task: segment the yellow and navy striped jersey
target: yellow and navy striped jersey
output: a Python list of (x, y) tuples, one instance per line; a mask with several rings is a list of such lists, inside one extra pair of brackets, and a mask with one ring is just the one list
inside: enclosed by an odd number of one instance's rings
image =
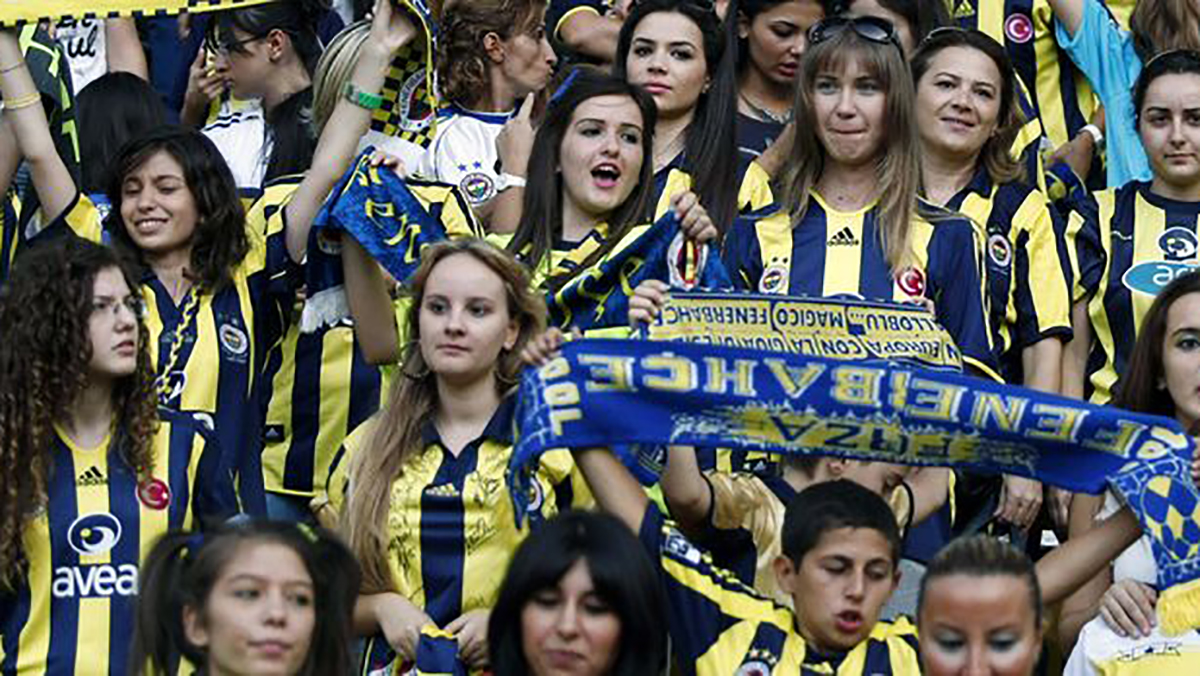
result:
[(153, 437), (154, 479), (141, 481), (108, 441), (94, 449), (78, 448), (60, 430), (53, 447), (46, 508), (28, 521), (22, 536), (28, 567), (26, 583), (0, 600), (0, 674), (102, 675), (126, 673), (130, 632), (133, 625), (140, 563), (158, 538), (169, 530), (191, 530), (237, 511), (231, 474), (223, 459), (220, 447), (205, 426), (189, 415), (160, 409), (158, 427)]
[[(427, 613), (439, 627), (468, 611), (492, 606), (507, 563), (528, 532), (528, 527), (517, 528), (507, 477), (508, 462), (511, 456), (516, 395), (505, 398), (479, 438), (466, 445), (456, 456), (445, 448), (432, 422), (424, 427), (425, 450), (413, 456), (392, 486), (388, 524), (390, 560), (395, 590)], [(567, 449), (544, 453), (537, 469), (527, 516), (537, 523), (561, 510), (592, 505), (591, 496)], [(355, 430), (347, 439), (330, 487), (331, 504), (339, 510), (348, 486), (344, 470), (367, 441), (377, 418)]]
[(969, 184), (947, 203), (946, 207), (971, 219), (986, 229), (986, 277), (992, 342), (1000, 361), (1002, 372), (1007, 382), (1021, 384), (1023, 380), (1020, 350), (1045, 338), (1056, 337), (1069, 339), (1071, 333), (1070, 314), (1070, 266), (1055, 223), (1058, 215), (1041, 192), (1028, 184), (1017, 182), (994, 184), (985, 169), (980, 167)]
[(1176, 276), (1200, 266), (1200, 202), (1182, 202), (1168, 199), (1152, 193), (1149, 182), (1133, 181), (1120, 188), (1094, 193), (1087, 217), (1076, 227), (1067, 229), (1068, 243), (1077, 280), (1076, 300), (1087, 298), (1092, 335), (1084, 394), (1094, 403), (1105, 404), (1111, 399), (1114, 385), (1126, 367), (1143, 319), (1159, 289)]
[[(177, 304), (166, 286), (149, 270), (141, 278), (151, 358), (158, 374), (160, 403), (171, 409), (197, 413), (209, 421), (238, 474), (239, 494), (248, 513), (259, 514), (265, 510), (262, 483), (260, 432), (261, 417), (254, 390), (268, 350), (280, 340), (293, 304), (298, 271), (287, 250), (282, 217), (265, 224), (265, 210), (252, 210), (247, 215), (246, 229), (250, 245), (248, 254), (232, 272), (232, 283), (216, 293), (193, 287)], [(77, 234), (94, 219), (95, 206), (82, 194), (62, 217)]]
[[(390, 538), (388, 549), (395, 591), (423, 609), (439, 627), (472, 610), (490, 608), (495, 602), (506, 566), (520, 543), (536, 524), (562, 510), (592, 506), (591, 495), (568, 450), (546, 452), (539, 460), (523, 526), (517, 527), (506, 474), (512, 451), (516, 395), (504, 398), (480, 437), (465, 446), (457, 456), (445, 448), (432, 421), (423, 428), (425, 450), (409, 459), (400, 478), (392, 484), (387, 528)], [(346, 491), (355, 489), (346, 480), (348, 464), (371, 435), (377, 417), (350, 434), (330, 482), (331, 504), (340, 511)], [(371, 640), (365, 655), (369, 663), (390, 663), (386, 640)]]
[[(324, 325), (310, 333), (302, 333), (297, 322), (290, 322), (283, 338), (267, 355), (262, 381), (262, 407), (265, 417), (262, 429), (262, 464), (264, 487), (266, 491), (310, 497), (326, 491), (325, 482), (336, 454), (348, 434), (372, 415), (379, 408), (381, 392), (380, 369), (366, 362), (356, 341), (352, 322), (345, 320), (332, 325)], [(265, 225), (264, 233), (283, 229), (284, 208), (300, 184), (303, 176), (290, 176), (270, 183), (251, 211), (253, 223)]]
[(640, 539), (659, 573), (668, 606), (668, 624), (676, 662), (685, 676), (727, 676), (731, 674), (863, 676), (920, 675), (916, 628), (906, 619), (877, 623), (867, 639), (847, 652), (829, 653), (808, 645), (796, 627), (796, 618), (791, 610), (759, 596), (727, 572), (714, 566), (709, 555), (698, 549), (663, 519), (654, 503), (649, 504), (640, 529)]
[(736, 287), (754, 292), (798, 296), (852, 295), (870, 300), (903, 302), (926, 298), (933, 300), (937, 319), (954, 338), (966, 362), (998, 381), (985, 308), (981, 241), (970, 221), (946, 215), (932, 222), (917, 214), (910, 230), (911, 245), (908, 264), (894, 275), (881, 246), (877, 209), (875, 203), (855, 212), (838, 212), (826, 204), (814, 190), (805, 214), (793, 228), (791, 216), (784, 210), (765, 210), (736, 222), (724, 241), (724, 261)]

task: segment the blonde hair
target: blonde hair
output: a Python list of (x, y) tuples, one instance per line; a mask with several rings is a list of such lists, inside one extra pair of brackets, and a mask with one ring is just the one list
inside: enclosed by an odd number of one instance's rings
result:
[(784, 203), (795, 224), (799, 223), (809, 206), (810, 195), (824, 171), (827, 153), (817, 133), (818, 122), (811, 94), (817, 77), (823, 73), (843, 70), (851, 58), (857, 58), (861, 68), (878, 79), (886, 97), (883, 119), (887, 125), (882, 154), (876, 165), (880, 244), (893, 271), (902, 268), (909, 255), (909, 235), (916, 210), (918, 189), (920, 184), (920, 149), (914, 114), (915, 96), (909, 68), (899, 48), (892, 44), (880, 44), (863, 39), (852, 30), (845, 30), (822, 42), (809, 46), (802, 58), (794, 105), (796, 136), (794, 150), (782, 169), (780, 181)]
[(315, 135), (319, 137), (343, 94), (343, 88), (350, 78), (359, 58), (363, 46), (369, 36), (371, 26), (369, 21), (359, 21), (343, 29), (330, 43), (320, 57), (313, 77), (312, 124)]
[(456, 255), (467, 255), (484, 264), (499, 276), (504, 285), (510, 319), (518, 324), (518, 337), (512, 349), (501, 352), (495, 367), (495, 383), (498, 392), (505, 393), (513, 386), (522, 367), (520, 352), (527, 342), (542, 331), (545, 325), (546, 310), (543, 299), (532, 291), (527, 271), (512, 255), (482, 240), (467, 238), (432, 245), (422, 252), (421, 263), (410, 284), (411, 303), (406, 313), (406, 336), (409, 347), (402, 365), (403, 375), (393, 384), (387, 405), (376, 417), (375, 426), (363, 448), (352, 460), (348, 498), (342, 517), (341, 532), (362, 567), (362, 593), (378, 593), (393, 590), (393, 583), (388, 558), (389, 535), (386, 522), (391, 505), (391, 486), (402, 474), (409, 459), (423, 451), (422, 431), (437, 409), (436, 376), (429, 371), (419, 348), (419, 315), (426, 283), (434, 268), (443, 261)]

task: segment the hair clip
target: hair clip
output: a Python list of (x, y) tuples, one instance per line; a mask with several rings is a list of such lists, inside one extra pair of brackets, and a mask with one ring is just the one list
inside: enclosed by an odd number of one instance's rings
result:
[(296, 528), (306, 540), (308, 540), (310, 544), (316, 544), (320, 541), (318, 535), (312, 527), (305, 523), (297, 522), (295, 525)]
[(567, 76), (549, 99), (548, 105), (556, 105), (568, 92), (578, 77), (582, 68), (573, 68)]

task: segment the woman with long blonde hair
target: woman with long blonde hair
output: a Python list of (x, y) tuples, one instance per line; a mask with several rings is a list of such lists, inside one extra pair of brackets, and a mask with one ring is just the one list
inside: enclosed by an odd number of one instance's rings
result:
[(411, 301), (406, 312), (407, 347), (386, 408), (345, 443), (351, 459), (345, 505), (341, 510), (342, 532), (363, 567), (362, 592), (354, 615), (359, 634), (383, 637), (368, 644), (367, 657), (372, 670), (391, 660), (389, 645), (402, 661), (413, 659), (421, 628), (433, 624), (457, 636), (460, 658), (475, 669), (487, 665), (487, 619), (509, 558), (532, 524), (585, 496), (568, 452), (546, 454), (537, 470), (536, 495), (530, 496), (530, 510), (517, 527), (505, 473), (512, 450), (516, 384), (522, 347), (545, 326), (543, 300), (531, 289), (527, 269), (509, 254), (482, 241), (470, 238), (434, 244), (422, 252), (422, 261), (409, 286)]

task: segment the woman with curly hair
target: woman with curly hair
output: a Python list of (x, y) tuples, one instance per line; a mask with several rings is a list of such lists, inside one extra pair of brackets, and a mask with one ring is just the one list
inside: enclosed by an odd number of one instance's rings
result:
[[(439, 35), (437, 61), (440, 92), (449, 105), (439, 114), (435, 136), (416, 172), (428, 178), (460, 186), (471, 204), (485, 220), (489, 220), (491, 199), (508, 187), (519, 187), (524, 182), (497, 170), (497, 138), (507, 122), (514, 116), (518, 103), (543, 89), (548, 83), (557, 59), (545, 35), (545, 0), (473, 0), (454, 4), (446, 10)], [(515, 167), (505, 166), (504, 170), (524, 175), (524, 165)]]
[(194, 529), (204, 521), (233, 512), (236, 506), (230, 476), (213, 436), (191, 416), (157, 409), (149, 345), (135, 273), (110, 249), (72, 237), (34, 248), (18, 260), (0, 299), (0, 428), (0, 656), (0, 673), (105, 674), (124, 668), (129, 652), (124, 629), (133, 623), (140, 563), (151, 542), (169, 529)]
[[(155, 385), (161, 406), (200, 415), (216, 434), (238, 475), (239, 496), (247, 513), (265, 513), (256, 386), (267, 350), (279, 340), (294, 303), (299, 263), (306, 253), (309, 226), (322, 198), (296, 199), (272, 219), (246, 220), (231, 172), (215, 145), (199, 131), (164, 126), (135, 137), (110, 159), (106, 190), (111, 209), (103, 224), (113, 244), (138, 264), (141, 293), (148, 310), (145, 316), (150, 357), (158, 377)], [(79, 190), (57, 155), (45, 147), (49, 135), (21, 137), (22, 154), (36, 156), (52, 170), (33, 175), (37, 189), (57, 198), (45, 207), (49, 232), (68, 230), (95, 242), (101, 235), (95, 205)], [(311, 184), (332, 183), (341, 172), (330, 157), (340, 152), (343, 136), (365, 125), (370, 112), (343, 100), (328, 127), (339, 130), (318, 153), (320, 160), (304, 177)], [(23, 96), (32, 85), (13, 34), (0, 31), (0, 63), (13, 65), (0, 75), (0, 92), (6, 98)], [(374, 85), (362, 80), (363, 89), (382, 86), (382, 68)]]

